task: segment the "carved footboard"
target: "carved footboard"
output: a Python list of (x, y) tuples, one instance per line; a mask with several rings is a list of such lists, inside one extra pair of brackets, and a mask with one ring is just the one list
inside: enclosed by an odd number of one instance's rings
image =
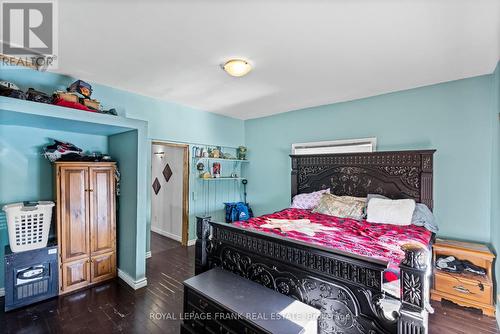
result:
[(417, 261), (419, 253), (408, 247), (402, 276), (404, 284), (402, 290), (403, 301), (399, 316), (387, 317), (384, 313), (380, 302), (385, 298), (392, 298), (384, 294), (382, 290), (383, 271), (387, 268), (387, 262), (365, 258), (325, 249), (236, 227), (229, 224), (212, 222), (209, 217), (198, 218), (197, 225), (196, 258), (195, 273), (198, 274), (214, 267), (219, 267), (237, 274), (317, 308), (322, 312), (319, 322), (319, 333), (370, 333), (425, 334), (427, 326), (424, 305), (424, 291), (419, 286), (425, 279), (425, 268)]
[(428, 313), (426, 309), (429, 302), (429, 284), (430, 278), (428, 272), (428, 252), (423, 248), (418, 245), (410, 244), (403, 246), (405, 253), (405, 257), (400, 266), (401, 305), (398, 324), (398, 334), (424, 334), (428, 332)]

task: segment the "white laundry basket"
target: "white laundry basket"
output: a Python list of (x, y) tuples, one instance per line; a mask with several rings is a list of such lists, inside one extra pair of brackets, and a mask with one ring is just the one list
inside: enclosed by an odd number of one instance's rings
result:
[(41, 201), (37, 202), (28, 202), (5, 205), (2, 209), (6, 212), (10, 247), (13, 252), (21, 252), (46, 247), (51, 223), (52, 213), (52, 209), (55, 204), (49, 201)]

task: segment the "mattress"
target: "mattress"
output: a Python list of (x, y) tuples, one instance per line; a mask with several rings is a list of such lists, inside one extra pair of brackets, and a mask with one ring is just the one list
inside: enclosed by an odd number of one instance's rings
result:
[[(405, 255), (400, 246), (409, 243), (418, 244), (429, 250), (432, 233), (423, 227), (413, 225), (403, 226), (386, 224), (370, 223), (364, 220), (345, 219), (312, 212), (308, 210), (289, 208), (275, 213), (252, 218), (247, 221), (234, 222), (234, 225), (244, 228), (258, 231), (315, 245), (338, 250), (349, 253), (386, 261), (389, 265), (384, 274), (384, 283), (399, 281), (399, 266)], [(303, 233), (297, 230), (290, 230), (285, 232), (278, 228), (269, 227), (270, 219), (291, 220), (308, 219), (311, 223), (318, 224), (314, 230), (314, 235)], [(395, 290), (392, 294), (397, 294)]]

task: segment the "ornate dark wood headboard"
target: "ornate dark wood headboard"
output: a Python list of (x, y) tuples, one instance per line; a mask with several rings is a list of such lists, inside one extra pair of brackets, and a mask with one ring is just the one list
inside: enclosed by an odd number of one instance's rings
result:
[(291, 181), (291, 191), (292, 197), (301, 193), (307, 193), (323, 189), (330, 188), (331, 194), (365, 197), (369, 194), (380, 194), (394, 199), (407, 198), (412, 198), (421, 203), (426, 204), (432, 211), (433, 205), (433, 155), (436, 150), (417, 150), (413, 151), (395, 151), (363, 153), (309, 155), (291, 155), (292, 164)]

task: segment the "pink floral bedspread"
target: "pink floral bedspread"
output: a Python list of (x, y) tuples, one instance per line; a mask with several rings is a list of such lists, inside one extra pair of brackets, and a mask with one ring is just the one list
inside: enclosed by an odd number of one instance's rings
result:
[[(376, 224), (350, 219), (345, 219), (312, 212), (308, 210), (289, 208), (276, 213), (256, 217), (246, 221), (235, 222), (234, 225), (244, 228), (253, 229), (262, 232), (270, 233), (284, 237), (351, 253), (387, 261), (389, 270), (394, 273), (395, 277), (385, 274), (386, 280), (390, 281), (397, 278), (399, 271), (399, 265), (404, 257), (404, 253), (401, 249), (402, 245), (408, 243), (417, 243), (428, 249), (432, 233), (423, 227), (413, 225), (401, 226), (386, 224)], [(308, 219), (312, 222), (336, 229), (316, 232), (312, 237), (296, 231), (282, 232), (278, 229), (264, 228), (260, 225), (268, 223), (267, 218), (282, 219)]]

